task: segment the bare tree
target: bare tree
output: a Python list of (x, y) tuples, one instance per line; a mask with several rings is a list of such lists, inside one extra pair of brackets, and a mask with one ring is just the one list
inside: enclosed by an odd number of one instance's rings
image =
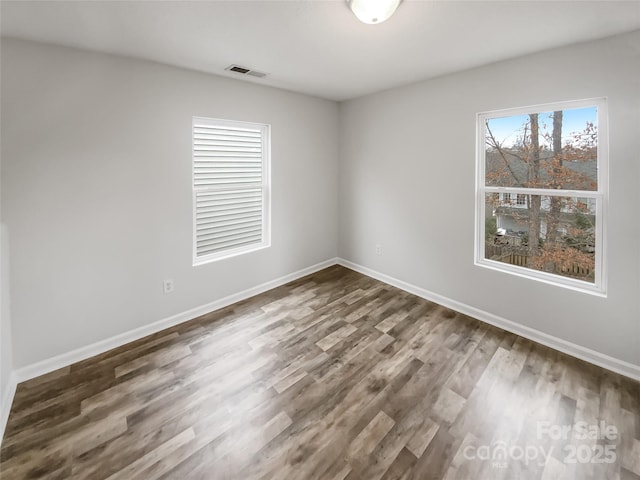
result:
[[(539, 254), (540, 222), (541, 197), (538, 195), (532, 195), (530, 199), (529, 214), (529, 230), (528, 247), (529, 253), (528, 266), (533, 267)], [(529, 187), (540, 187), (540, 155), (539, 134), (538, 113), (529, 115), (531, 134), (530, 138), (531, 144), (531, 148), (529, 149), (530, 157), (528, 164), (529, 170)]]
[[(552, 165), (552, 174), (550, 180), (551, 187), (556, 188), (563, 188), (561, 184), (563, 163), (562, 154), (562, 135), (563, 111), (553, 111), (553, 123), (552, 146), (553, 150)], [(550, 246), (557, 246), (559, 238), (559, 234), (558, 230), (559, 226), (560, 215), (562, 207), (562, 198), (558, 197), (552, 196), (550, 200), (550, 208), (547, 225), (546, 242)]]

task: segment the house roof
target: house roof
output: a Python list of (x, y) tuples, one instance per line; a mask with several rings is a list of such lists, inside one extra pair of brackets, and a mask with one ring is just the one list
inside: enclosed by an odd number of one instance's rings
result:
[[(518, 187), (530, 186), (529, 169), (529, 164), (523, 156), (515, 150), (503, 149), (503, 155), (493, 148), (485, 153), (485, 168), (487, 186)], [(571, 161), (563, 160), (560, 176), (563, 180), (559, 188), (579, 190), (595, 190), (597, 179), (597, 157), (590, 155), (588, 159)], [(539, 186), (548, 186), (553, 178), (553, 152), (546, 150), (541, 151)]]

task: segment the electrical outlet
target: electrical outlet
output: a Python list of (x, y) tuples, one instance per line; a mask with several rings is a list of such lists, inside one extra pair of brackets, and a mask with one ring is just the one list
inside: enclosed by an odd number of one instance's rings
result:
[(380, 244), (376, 244), (375, 247), (375, 251), (377, 255), (382, 255), (382, 245)]
[(172, 293), (174, 291), (175, 287), (174, 280), (172, 279), (165, 279), (163, 282), (163, 290), (164, 294)]

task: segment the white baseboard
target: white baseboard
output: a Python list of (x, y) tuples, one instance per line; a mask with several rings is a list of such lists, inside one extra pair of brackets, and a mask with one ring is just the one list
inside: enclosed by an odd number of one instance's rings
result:
[(333, 265), (337, 264), (337, 259), (333, 258), (292, 273), (209, 303), (135, 329), (45, 360), (14, 370), (16, 383), (22, 382), (67, 366), (86, 359), (160, 331), (251, 297)]
[(606, 369), (640, 381), (640, 366), (615, 358), (520, 324), (424, 289), (395, 278), (338, 257), (338, 264), (433, 302), (523, 337)]
[(8, 380), (8, 384), (6, 388), (5, 393), (2, 399), (1, 398), (2, 403), (0, 405), (0, 447), (1, 445), (11, 408), (13, 399), (15, 395), (17, 384), (17, 378), (14, 371), (12, 372)]

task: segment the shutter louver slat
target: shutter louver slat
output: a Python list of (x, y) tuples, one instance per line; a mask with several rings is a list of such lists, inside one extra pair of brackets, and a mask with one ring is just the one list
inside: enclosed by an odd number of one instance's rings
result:
[(232, 180), (237, 182), (241, 180), (250, 179), (247, 181), (253, 181), (261, 179), (261, 174), (252, 172), (240, 172), (236, 173), (230, 172), (218, 172), (220, 173), (208, 174), (200, 174), (197, 176), (196, 183), (200, 183), (204, 184), (209, 183), (216, 183), (216, 180)]
[(218, 207), (223, 208), (229, 205), (243, 205), (251, 203), (260, 203), (260, 199), (250, 197), (248, 198), (241, 198), (222, 200), (216, 201), (198, 202), (198, 208), (200, 208), (204, 211), (210, 208), (214, 207)]
[(261, 207), (256, 207), (252, 208), (246, 208), (244, 209), (240, 208), (228, 209), (223, 211), (205, 212), (201, 215), (197, 221), (197, 226), (205, 223), (211, 223), (216, 219), (226, 219), (237, 218), (241, 215), (254, 214), (261, 214)]
[(230, 153), (239, 152), (245, 152), (253, 154), (261, 154), (261, 144), (225, 141), (225, 143), (221, 143), (213, 141), (209, 141), (205, 144), (194, 144), (194, 151), (203, 153), (212, 152)]
[(198, 249), (199, 256), (209, 255), (215, 253), (227, 250), (231, 248), (236, 248), (261, 242), (261, 235), (260, 235), (256, 237), (249, 237), (246, 241), (236, 242), (228, 242), (230, 243), (215, 246), (203, 247)]
[(261, 216), (252, 216), (254, 217), (247, 216), (247, 217), (232, 219), (227, 219), (199, 224), (198, 235), (207, 235), (220, 231), (227, 231), (230, 229), (238, 229), (246, 226), (257, 225), (262, 226), (262, 221)]
[(196, 172), (196, 178), (201, 179), (205, 179), (213, 177), (221, 176), (234, 177), (261, 177), (261, 171), (254, 168), (240, 169), (242, 168), (221, 168), (215, 169), (209, 169), (209, 170), (205, 172), (200, 171)]
[(257, 211), (261, 211), (261, 202), (251, 202), (249, 203), (235, 204), (217, 205), (205, 207), (199, 207), (202, 214), (204, 215), (217, 212), (220, 213), (229, 211), (233, 210), (234, 211), (238, 209), (247, 209), (245, 208), (254, 209)]
[(228, 161), (250, 161), (255, 162), (261, 160), (261, 154), (252, 152), (218, 152), (196, 151), (195, 150), (194, 155), (197, 161), (219, 161), (223, 160)]
[(194, 119), (192, 144), (193, 148), (193, 173), (195, 220), (195, 258), (207, 257), (224, 252), (263, 242), (264, 230), (264, 200), (265, 188), (263, 175), (264, 149), (263, 127), (253, 128), (247, 124), (235, 124), (223, 121), (214, 125), (208, 124), (207, 119)]
[(260, 235), (261, 227), (256, 228), (252, 228), (240, 229), (233, 231), (220, 232), (219, 234), (211, 234), (207, 236), (199, 236), (197, 240), (198, 246), (210, 246), (237, 240), (242, 240), (249, 236)]
[(261, 228), (262, 224), (261, 219), (259, 218), (252, 221), (234, 222), (219, 222), (211, 226), (203, 225), (201, 229), (199, 230), (198, 239), (202, 238), (206, 238), (219, 232), (226, 232), (234, 230), (242, 230), (250, 228)]
[(194, 134), (224, 135), (238, 137), (250, 137), (254, 138), (261, 139), (261, 135), (260, 131), (247, 129), (227, 128), (214, 127), (203, 125), (194, 125)]
[(218, 160), (213, 162), (209, 161), (199, 162), (195, 162), (194, 167), (197, 173), (201, 171), (219, 168), (261, 168), (261, 163), (253, 161), (236, 160), (232, 161), (222, 161)]
[[(224, 206), (232, 204), (236, 201), (248, 202), (251, 201), (256, 201), (256, 199), (248, 198), (244, 198), (240, 199), (222, 199), (218, 201), (209, 200), (205, 201), (197, 201), (197, 207), (205, 209), (213, 206), (220, 205)], [(227, 201), (232, 203), (226, 203)], [(260, 200), (262, 199), (257, 199)]]
[(212, 147), (214, 148), (225, 147), (223, 148), (232, 147), (247, 147), (252, 148), (261, 149), (261, 143), (254, 141), (239, 141), (235, 139), (219, 137), (220, 138), (205, 138), (194, 141), (194, 149), (197, 150), (204, 149)]
[(227, 171), (236, 171), (234, 170), (253, 172), (257, 171), (261, 173), (261, 165), (254, 161), (248, 162), (242, 161), (226, 162), (228, 161), (220, 162), (222, 161), (203, 162), (202, 164), (198, 163), (194, 165), (194, 174), (196, 177), (203, 174), (206, 174), (207, 171), (214, 172), (218, 171), (222, 172)]
[(239, 184), (251, 184), (253, 185), (262, 183), (260, 178), (254, 179), (238, 179), (230, 178), (228, 179), (218, 179), (214, 181), (200, 181), (196, 182), (196, 186), (199, 187), (213, 186), (217, 185), (221, 186), (225, 185), (229, 185), (231, 186)]

